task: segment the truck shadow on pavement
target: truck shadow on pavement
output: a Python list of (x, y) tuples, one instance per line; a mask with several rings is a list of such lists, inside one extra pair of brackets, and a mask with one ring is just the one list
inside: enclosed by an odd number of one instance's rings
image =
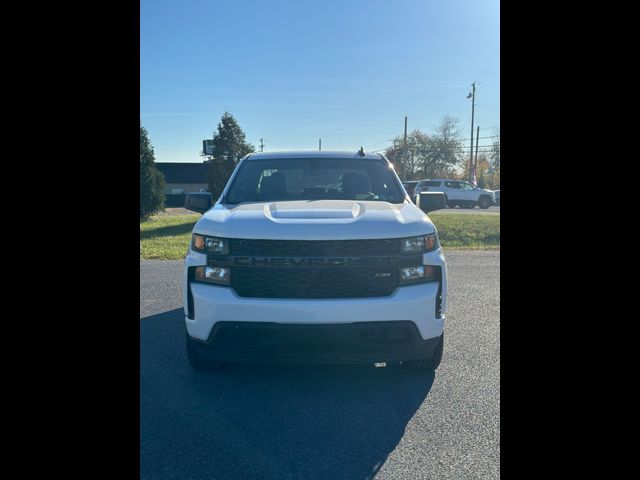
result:
[(197, 479), (368, 479), (373, 478), (403, 437), (407, 424), (426, 399), (434, 380), (434, 375), (392, 366), (381, 369), (365, 366), (231, 365), (219, 371), (195, 373), (187, 362), (184, 341), (185, 331), (182, 308), (140, 319), (140, 463), (142, 479), (184, 478)]

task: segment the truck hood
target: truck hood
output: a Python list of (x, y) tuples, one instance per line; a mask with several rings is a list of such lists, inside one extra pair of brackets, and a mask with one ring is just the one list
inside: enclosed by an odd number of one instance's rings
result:
[(393, 204), (377, 201), (328, 200), (308, 200), (242, 204), (234, 206), (218, 204), (204, 214), (194, 227), (195, 233), (226, 238), (312, 240), (391, 238), (409, 237), (433, 233), (437, 230), (427, 216), (412, 203), (406, 201), (402, 204)]

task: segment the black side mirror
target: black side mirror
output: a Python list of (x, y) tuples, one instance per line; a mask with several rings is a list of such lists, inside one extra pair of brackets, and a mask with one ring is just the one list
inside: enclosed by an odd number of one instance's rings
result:
[(426, 213), (437, 210), (446, 208), (446, 201), (444, 193), (440, 192), (423, 192), (418, 194), (417, 199), (417, 206)]
[(212, 207), (213, 203), (213, 197), (211, 193), (205, 192), (200, 192), (196, 193), (187, 193), (185, 200), (185, 209), (196, 212), (200, 213), (204, 213)]

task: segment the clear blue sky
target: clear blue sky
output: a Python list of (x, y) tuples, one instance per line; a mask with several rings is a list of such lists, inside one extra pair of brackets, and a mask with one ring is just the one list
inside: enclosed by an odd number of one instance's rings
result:
[[(469, 137), (472, 102), (465, 98), (473, 81), (477, 81), (475, 123), (481, 127), (481, 137), (492, 135), (499, 124), (499, 0), (325, 0), (321, 2), (282, 0), (257, 1), (239, 0), (141, 0), (140, 113), (159, 162), (199, 162), (202, 139), (211, 137), (225, 109), (233, 113), (250, 141), (257, 148), (264, 137), (265, 150), (316, 149), (321, 136), (323, 150), (357, 149), (361, 144), (368, 150), (384, 149), (403, 129), (404, 116), (408, 115), (408, 129), (432, 130), (446, 114), (458, 119), (465, 139)], [(491, 139), (480, 139), (480, 145), (489, 143)]]

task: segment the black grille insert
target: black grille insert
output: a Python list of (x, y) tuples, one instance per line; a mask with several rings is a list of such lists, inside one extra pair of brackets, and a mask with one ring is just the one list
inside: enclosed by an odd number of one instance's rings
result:
[(388, 296), (392, 294), (398, 284), (398, 267), (341, 267), (319, 268), (309, 267), (289, 268), (267, 267), (232, 267), (231, 284), (239, 296), (243, 297), (266, 298), (305, 298), (309, 299), (332, 298), (355, 298)]
[[(229, 254), (223, 256), (208, 254), (208, 265), (231, 267), (231, 286), (239, 296), (258, 298), (299, 298), (304, 299), (382, 297), (392, 295), (399, 282), (399, 267), (406, 263), (420, 264), (420, 256), (400, 255), (400, 239), (328, 240), (285, 240), (229, 239)], [(314, 264), (314, 260), (333, 259), (342, 263), (324, 264), (320, 261)]]
[(354, 240), (330, 240), (326, 241), (306, 240), (266, 240), (244, 239), (229, 239), (230, 254), (235, 256), (306, 257), (337, 257), (371, 255), (384, 255), (388, 254), (395, 255), (400, 253), (400, 239), (376, 239)]

